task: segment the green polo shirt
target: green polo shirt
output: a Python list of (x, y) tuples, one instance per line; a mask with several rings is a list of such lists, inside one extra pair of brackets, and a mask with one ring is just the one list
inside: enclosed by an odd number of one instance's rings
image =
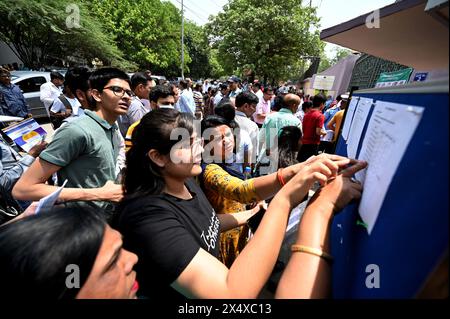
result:
[[(268, 116), (265, 121), (263, 125), (262, 130), (264, 130), (265, 135), (266, 149), (270, 149), (272, 141), (280, 135), (280, 131), (283, 127), (290, 126), (296, 126), (300, 128), (301, 124), (300, 120), (293, 114), (291, 110), (284, 108), (282, 108), (279, 112), (273, 113)], [(275, 133), (276, 131), (277, 136), (270, 136), (271, 129)]]
[[(59, 184), (61, 184), (67, 179), (66, 188), (95, 188), (102, 187), (108, 181), (116, 179), (115, 172), (116, 163), (119, 152), (119, 141), (117, 131), (117, 124), (111, 125), (92, 111), (86, 110), (84, 115), (57, 130), (53, 139), (46, 149), (40, 154), (40, 158), (50, 163), (61, 167), (57, 174)], [(114, 207), (111, 203), (99, 201), (85, 202), (74, 202), (68, 203), (69, 206), (88, 207), (105, 210), (106, 214), (110, 214)]]

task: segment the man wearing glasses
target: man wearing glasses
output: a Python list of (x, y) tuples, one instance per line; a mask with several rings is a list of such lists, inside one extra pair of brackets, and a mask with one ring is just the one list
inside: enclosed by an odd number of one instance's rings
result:
[(130, 81), (128, 75), (122, 71), (114, 68), (104, 68), (96, 71), (90, 76), (91, 94), (96, 104), (95, 111), (85, 110), (85, 116), (80, 117), (63, 126), (56, 132), (53, 140), (46, 149), (18, 181), (13, 190), (13, 195), (16, 199), (27, 200), (38, 200), (53, 192), (57, 189), (44, 183), (56, 172), (60, 186), (66, 179), (68, 182), (59, 197), (59, 201), (65, 202), (66, 206), (89, 207), (103, 213), (106, 219), (110, 219), (115, 208), (113, 203), (120, 201), (124, 195), (121, 186), (114, 183), (116, 179), (116, 163), (119, 153), (119, 136), (115, 122), (119, 116), (127, 114), (129, 106), (134, 95), (130, 88)]
[(0, 115), (15, 116), (22, 117), (26, 117), (30, 115), (29, 105), (27, 104), (20, 88), (16, 85), (11, 83), (11, 76), (9, 70), (4, 68), (0, 68)]

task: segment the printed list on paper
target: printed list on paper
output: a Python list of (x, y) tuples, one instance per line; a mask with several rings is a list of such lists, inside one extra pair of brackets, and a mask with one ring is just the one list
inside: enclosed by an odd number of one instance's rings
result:
[(373, 103), (373, 100), (371, 99), (361, 97), (357, 106), (357, 108), (354, 112), (353, 119), (348, 137), (347, 144), (348, 144), (347, 149), (349, 159), (350, 158), (356, 158), (358, 145), (359, 145), (362, 133)]
[(353, 97), (348, 107), (344, 122), (344, 123), (342, 131), (342, 136), (346, 142), (348, 139), (350, 128), (351, 127), (354, 113), (360, 99), (359, 97)]
[(363, 184), (364, 189), (359, 207), (359, 212), (363, 220), (368, 226), (368, 233), (370, 234), (374, 227), (385, 197), (396, 171), (422, 117), (424, 109), (423, 107), (405, 105), (380, 101), (377, 101), (367, 129), (362, 147), (358, 159), (367, 161), (369, 164), (367, 169), (356, 174), (356, 178)]

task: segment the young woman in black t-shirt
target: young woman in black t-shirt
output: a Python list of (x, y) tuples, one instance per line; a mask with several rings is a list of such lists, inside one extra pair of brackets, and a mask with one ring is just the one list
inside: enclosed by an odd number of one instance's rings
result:
[(305, 280), (300, 287), (290, 287), (289, 278), (283, 277), (281, 281), (284, 287), (279, 287), (281, 298), (291, 294), (313, 296), (325, 296), (328, 288), (330, 268), (325, 262), (328, 257), (328, 232), (333, 213), (338, 211), (350, 201), (360, 196), (361, 185), (351, 182), (349, 177), (364, 167), (365, 163), (331, 155), (319, 156), (260, 179), (258, 188), (261, 199), (277, 193), (266, 212), (256, 233), (229, 269), (217, 259), (219, 232), (241, 225), (249, 218), (245, 213), (217, 215), (201, 190), (192, 179), (201, 173), (202, 139), (194, 133), (193, 117), (170, 109), (154, 110), (145, 116), (133, 134), (133, 146), (127, 155), (127, 168), (124, 181), (125, 199), (121, 204), (114, 223), (124, 237), (124, 247), (137, 254), (139, 259), (136, 269), (141, 292), (145, 297), (158, 299), (181, 296), (200, 298), (256, 298), (269, 277), (278, 255), (284, 235), (290, 211), (302, 200), (315, 182), (319, 182), (323, 187), (315, 196), (306, 210), (300, 228), (299, 245), (304, 248), (293, 247), (299, 252), (294, 264), (301, 263), (300, 275), (290, 274), (295, 282)]

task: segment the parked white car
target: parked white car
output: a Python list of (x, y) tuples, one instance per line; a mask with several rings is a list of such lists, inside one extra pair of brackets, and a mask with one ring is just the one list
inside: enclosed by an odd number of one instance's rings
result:
[(34, 118), (44, 118), (49, 116), (47, 111), (43, 104), (40, 100), (40, 86), (45, 83), (50, 81), (50, 72), (24, 71), (11, 71), (11, 82), (19, 86), (24, 96), (26, 101), (30, 107), (30, 111)]

